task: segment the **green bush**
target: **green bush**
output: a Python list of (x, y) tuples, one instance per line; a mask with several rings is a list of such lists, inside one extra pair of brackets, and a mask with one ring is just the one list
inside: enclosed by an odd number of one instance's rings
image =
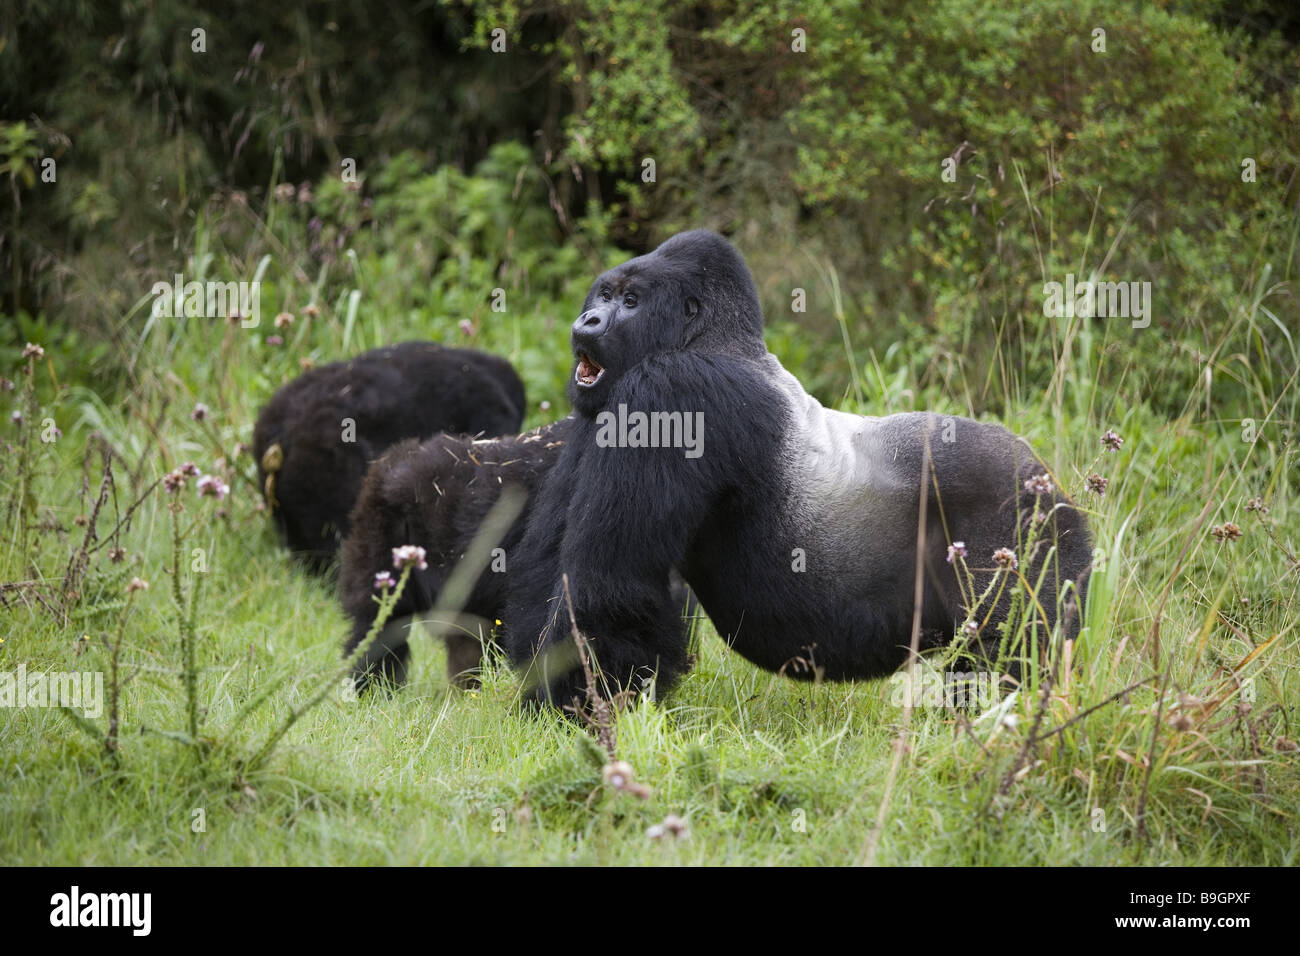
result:
[[(834, 340), (832, 285), (821, 274), (832, 261), (838, 270), (851, 335), (879, 354), (899, 343), (917, 373), (945, 354), (964, 353), (978, 366), (990, 359), (997, 327), (1009, 324), (1027, 351), (1037, 351), (1045, 333), (1043, 283), (1073, 272), (1080, 278), (1153, 283), (1152, 328), (1133, 333), (1120, 321), (1096, 335), (1145, 356), (1151, 397), (1185, 393), (1197, 373), (1164, 380), (1171, 354), (1200, 347), (1232, 322), (1232, 303), (1257, 283), (1267, 262), (1276, 278), (1290, 278), (1294, 266), (1293, 217), (1287, 210), (1297, 153), (1294, 87), (1281, 84), (1264, 56), (1279, 47), (1209, 25), (1214, 10), (1183, 12), (1094, 0), (1050, 0), (1001, 8), (968, 0), (935, 0), (882, 7), (845, 0), (818, 5), (610, 0), (562, 5), (475, 3), (479, 39), (495, 24), (519, 30), (536, 19), (554, 23), (556, 75), (571, 91), (575, 109), (567, 128), (567, 157), (609, 172), (618, 184), (619, 222), (651, 226), (640, 247), (686, 225), (712, 224), (732, 230), (751, 257), (771, 316), (790, 315), (790, 290), (807, 288), (811, 307), (802, 321), (826, 341)], [(1279, 321), (1242, 329), (1256, 339), (1266, 365), (1287, 364), (1297, 356)], [(1048, 361), (1022, 370), (1024, 387), (1044, 388), (1056, 364)], [(658, 182), (641, 182), (640, 161), (655, 157)], [(1255, 161), (1256, 182), (1242, 181), (1245, 158)], [(954, 158), (955, 182), (944, 181), (942, 162)], [(806, 52), (795, 52), (795, 30), (805, 30)], [(841, 359), (839, 351), (823, 351), (822, 366)], [(1295, 312), (1290, 300), (1273, 298), (1274, 308)]]

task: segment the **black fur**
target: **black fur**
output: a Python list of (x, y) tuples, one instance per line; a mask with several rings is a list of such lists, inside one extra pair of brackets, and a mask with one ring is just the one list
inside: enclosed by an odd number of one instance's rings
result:
[[(573, 417), (519, 435), (485, 441), (441, 434), (425, 442), (407, 441), (398, 444), (377, 461), (366, 476), (341, 554), (340, 585), (344, 609), (353, 623), (345, 647), (345, 656), (361, 643), (378, 615), (374, 577), (380, 570), (393, 572), (391, 549), (409, 544), (425, 547), (428, 569), (414, 572), (395, 611), (370, 653), (356, 667), (357, 686), (364, 687), (369, 677), (377, 674), (397, 684), (404, 681), (409, 653), (407, 638), (412, 615), (432, 609), (443, 584), (506, 485), (515, 485), (530, 497), (558, 456)], [(506, 552), (506, 572), (484, 570), (462, 611), (461, 630), (446, 631), (449, 676), (455, 679), (477, 666), (481, 653), (480, 639), (465, 632), (478, 620), (486, 637), (505, 608), (507, 578), (524, 521), (521, 515), (499, 546)]]
[[(517, 432), (524, 413), (524, 386), (512, 367), (503, 359), (473, 350), (450, 348), (427, 342), (409, 342), (364, 353), (354, 358), (313, 369), (280, 388), (260, 413), (254, 431), (254, 453), (259, 469), (259, 482), (283, 542), (312, 569), (324, 570), (334, 558), (369, 464), (394, 443), (409, 438), (427, 438), (440, 432), (497, 435)], [(355, 421), (355, 441), (344, 441), (344, 419)]]
[[(807, 678), (850, 679), (884, 675), (903, 663), (911, 638), (923, 449), (930, 444), (921, 626), (923, 647), (949, 643), (968, 615), (955, 568), (944, 559), (950, 542), (965, 542), (977, 594), (999, 573), (991, 554), (1000, 547), (1014, 548), (1029, 581), (1045, 580), (1037, 596), (1053, 621), (1064, 580), (1082, 591), (1092, 551), (1081, 513), (1055, 490), (1039, 501), (1023, 487), (1026, 478), (1047, 471), (1025, 443), (999, 426), (922, 414), (862, 417), (824, 410), (766, 350), (754, 283), (738, 251), (716, 234), (698, 231), (677, 235), (652, 252), (605, 273), (593, 284), (571, 334), (575, 363), (570, 392), (576, 416), (557, 462), (543, 484), (514, 557), (503, 643), (516, 666), (534, 666), (539, 698), (563, 705), (583, 692), (573, 653), (539, 653), (571, 640), (560, 575), (569, 576), (578, 626), (588, 638), (610, 691), (635, 686), (654, 673), (659, 691), (667, 688), (687, 670), (686, 642), (669, 594), (669, 568), (679, 567), (724, 640), (761, 667)], [(601, 413), (616, 413), (622, 404), (630, 412), (703, 414), (704, 444), (697, 458), (678, 447), (603, 447)], [(1012, 607), (1008, 592), (981, 610), (977, 649), (989, 650)], [(1048, 515), (1033, 555), (1022, 549), (1035, 510)], [(807, 565), (797, 570), (799, 548)]]
[[(426, 549), (427, 570), (415, 570), (392, 616), (374, 645), (353, 670), (359, 690), (375, 675), (395, 684), (404, 682), (409, 658), (408, 638), (413, 616), (432, 610), (448, 577), (469, 546), (504, 488), (512, 485), (525, 495), (525, 508), (498, 545), (504, 552), (504, 571), (490, 566), (480, 574), (457, 620), (438, 627), (448, 649), (448, 678), (463, 685), (472, 682), (496, 621), (504, 615), (509, 580), (531, 500), (558, 457), (574, 421), (573, 416), (521, 435), (481, 441), (441, 434), (425, 442), (406, 441), (392, 448), (368, 471), (341, 554), (340, 587), (344, 610), (352, 624), (343, 650), (346, 657), (361, 643), (376, 619), (378, 607), (373, 577), (380, 571), (398, 572), (392, 568), (392, 549), (410, 543)], [(674, 571), (670, 592), (680, 627), (695, 615), (698, 604)]]

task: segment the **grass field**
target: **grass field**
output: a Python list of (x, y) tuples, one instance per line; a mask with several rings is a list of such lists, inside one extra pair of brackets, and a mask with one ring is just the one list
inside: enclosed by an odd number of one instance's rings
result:
[[(412, 682), (397, 694), (348, 699), (338, 677), (344, 621), (329, 581), (310, 578), (289, 563), (259, 509), (247, 443), (258, 406), (307, 359), (320, 363), (385, 342), (420, 336), (497, 351), (517, 363), (530, 390), (529, 426), (563, 415), (568, 326), (595, 269), (576, 269), (573, 283), (543, 294), (518, 293), (506, 314), (490, 312), (475, 261), (412, 305), (407, 290), (427, 283), (410, 262), (352, 257), (319, 272), (269, 224), (236, 250), (200, 223), (190, 257), (158, 269), (192, 278), (261, 275), (266, 283), (256, 330), (217, 318), (151, 319), (147, 297), (116, 323), (111, 384), (88, 376), (85, 341), (26, 318), (19, 336), (45, 347), (40, 357), (8, 348), (6, 423), (0, 672), (101, 672), (106, 710), (95, 719), (60, 707), (0, 707), (0, 863), (18, 864), (610, 863), (615, 864), (1296, 864), (1300, 784), (1296, 505), (1296, 374), (1233, 351), (1235, 342), (1282, 335), (1252, 290), (1226, 304), (1202, 352), (1185, 356), (1198, 384), (1184, 395), (1150, 394), (1162, 379), (1125, 350), (1128, 325), (1059, 319), (1038, 339), (1006, 344), (990, 368), (962, 368), (958, 380), (1006, 381), (996, 417), (1031, 441), (1091, 518), (1098, 550), (1083, 634), (1053, 654), (1056, 673), (986, 711), (903, 705), (900, 680), (809, 685), (754, 669), (702, 626), (697, 667), (665, 701), (640, 705), (617, 720), (617, 755), (650, 791), (642, 797), (604, 782), (605, 753), (576, 723), (519, 709), (516, 677), (499, 663), (473, 693), (449, 687), (435, 641), (418, 641)], [(970, 414), (966, 389), (918, 387), (899, 357), (863, 341), (843, 350), (842, 408), (872, 414), (915, 408)], [(184, 460), (225, 479), (233, 492), (221, 502), (155, 485)], [(1049, 369), (1050, 385), (1030, 391), (1010, 369)], [(1229, 409), (1215, 403), (1224, 379), (1251, 397)], [(686, 822), (681, 837), (651, 830), (672, 814)], [(116, 733), (109, 728), (113, 684), (121, 689)], [(1109, 480), (1104, 496), (1085, 490), (1092, 472)], [(771, 346), (783, 359), (792, 333), (778, 330)], [(1125, 439), (1119, 452), (1101, 445), (1108, 428)], [(271, 317), (283, 310), (295, 320), (277, 331)]]

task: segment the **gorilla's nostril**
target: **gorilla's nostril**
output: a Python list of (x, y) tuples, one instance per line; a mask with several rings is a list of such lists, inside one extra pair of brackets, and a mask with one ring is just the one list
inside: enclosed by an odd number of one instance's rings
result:
[(583, 317), (583, 325), (588, 327), (599, 324), (600, 320), (600, 315), (594, 311), (586, 313)]

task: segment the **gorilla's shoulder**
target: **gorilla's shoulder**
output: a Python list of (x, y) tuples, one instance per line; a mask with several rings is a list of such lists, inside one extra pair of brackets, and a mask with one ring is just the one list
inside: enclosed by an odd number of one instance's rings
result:
[(408, 439), (391, 446), (367, 469), (364, 485), (368, 487), (372, 486), (377, 490), (381, 488), (387, 495), (398, 497), (411, 493), (427, 472), (429, 463), (436, 459), (436, 450), (445, 436), (438, 436), (430, 440)]

